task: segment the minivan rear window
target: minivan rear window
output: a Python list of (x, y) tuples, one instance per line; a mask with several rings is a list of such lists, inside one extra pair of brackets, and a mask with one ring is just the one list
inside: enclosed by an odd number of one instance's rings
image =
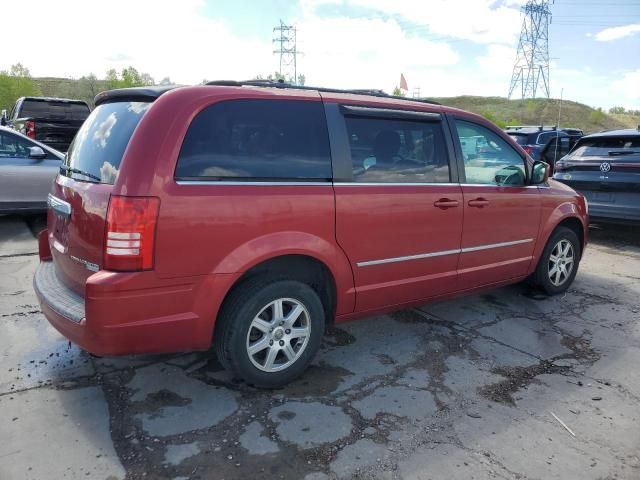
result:
[(20, 114), (21, 117), (31, 117), (42, 120), (49, 119), (71, 120), (82, 121), (86, 119), (90, 113), (89, 107), (83, 103), (79, 103), (44, 100), (32, 100), (26, 99), (23, 103)]
[(584, 157), (606, 157), (632, 160), (640, 160), (640, 136), (601, 136), (603, 137), (584, 138), (577, 143), (575, 147), (569, 155), (571, 158), (578, 159)]
[(114, 184), (118, 173), (124, 152), (136, 127), (151, 104), (146, 102), (118, 102), (100, 105), (90, 115), (79, 130), (69, 148), (65, 161), (65, 165), (77, 171), (75, 173), (68, 169), (64, 174), (78, 180)]
[(322, 103), (313, 101), (244, 99), (240, 100), (224, 101), (207, 107), (194, 118), (187, 132), (180, 152), (175, 175), (178, 180), (236, 181), (311, 180), (330, 180), (332, 176), (331, 162), (327, 128)]

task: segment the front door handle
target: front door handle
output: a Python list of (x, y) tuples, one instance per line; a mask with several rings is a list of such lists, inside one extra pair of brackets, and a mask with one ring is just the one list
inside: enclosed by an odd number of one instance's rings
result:
[(474, 207), (481, 208), (488, 205), (489, 203), (488, 199), (482, 198), (478, 198), (471, 200), (467, 203), (470, 207)]
[(452, 200), (447, 198), (442, 198), (434, 202), (434, 206), (443, 209), (458, 207), (460, 203), (456, 200)]

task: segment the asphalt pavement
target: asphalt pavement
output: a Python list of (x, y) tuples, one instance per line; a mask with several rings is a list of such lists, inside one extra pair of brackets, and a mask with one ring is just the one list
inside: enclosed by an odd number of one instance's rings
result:
[(316, 361), (303, 377), (287, 387), (276, 391), (260, 391), (235, 380), (207, 352), (138, 357), (94, 358), (77, 349), (50, 327), (41, 313), (31, 283), (38, 260), (35, 233), (44, 224), (41, 218), (0, 217), (0, 479), (301, 479), (370, 478), (393, 479), (640, 479), (640, 230), (629, 227), (599, 227), (591, 230), (591, 241), (573, 287), (564, 295), (548, 298), (522, 284), (339, 325), (329, 330)]

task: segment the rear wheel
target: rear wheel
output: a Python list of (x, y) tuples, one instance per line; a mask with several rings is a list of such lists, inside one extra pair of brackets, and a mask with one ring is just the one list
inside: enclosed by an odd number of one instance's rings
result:
[(296, 281), (281, 280), (277, 281), (265, 277), (248, 281), (232, 292), (222, 308), (216, 327), (216, 350), (221, 363), (235, 374), (249, 383), (259, 387), (272, 388), (284, 385), (299, 376), (306, 368), (318, 349), (323, 335), (325, 314), (322, 303), (314, 290), (306, 284)]
[(573, 230), (565, 227), (558, 227), (551, 236), (543, 252), (538, 264), (535, 275), (535, 283), (543, 289), (547, 294), (552, 295), (561, 293), (566, 291), (572, 283), (577, 272), (581, 254), (579, 239)]

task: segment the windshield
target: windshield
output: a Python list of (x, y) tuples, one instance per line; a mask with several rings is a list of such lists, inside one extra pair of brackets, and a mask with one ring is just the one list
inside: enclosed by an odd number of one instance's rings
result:
[(101, 105), (95, 109), (83, 124), (70, 146), (65, 163), (68, 168), (63, 174), (77, 180), (94, 181), (99, 178), (101, 183), (114, 184), (124, 152), (132, 134), (144, 114), (151, 104), (143, 102), (118, 102)]
[(607, 136), (580, 140), (574, 149), (569, 155), (571, 158), (578, 159), (586, 157), (619, 157), (631, 160), (640, 160), (640, 136)]
[(527, 145), (527, 135), (513, 134), (509, 134), (510, 137), (517, 143), (522, 146)]

